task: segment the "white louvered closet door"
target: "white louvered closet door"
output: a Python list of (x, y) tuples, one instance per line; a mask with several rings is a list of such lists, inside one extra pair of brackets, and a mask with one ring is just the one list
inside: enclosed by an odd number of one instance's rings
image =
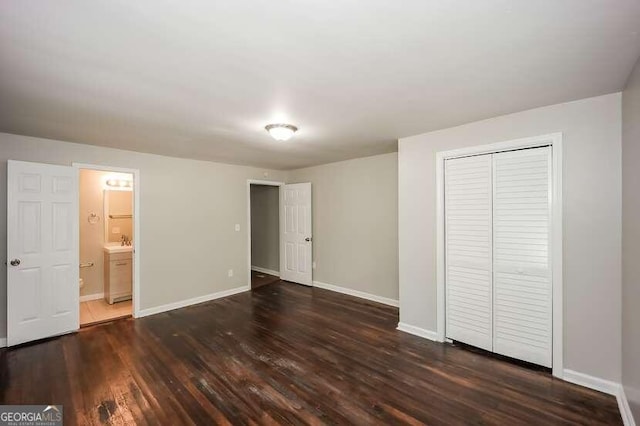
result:
[(550, 236), (551, 152), (549, 147), (538, 148), (493, 154), (493, 274), (494, 278), (493, 301), (493, 351), (500, 354), (549, 367), (552, 365), (552, 288), (549, 243)]
[(491, 154), (471, 157), (445, 160), (445, 183), (446, 295), (446, 334), (448, 338), (488, 350), (492, 350), (492, 203), (492, 163)]

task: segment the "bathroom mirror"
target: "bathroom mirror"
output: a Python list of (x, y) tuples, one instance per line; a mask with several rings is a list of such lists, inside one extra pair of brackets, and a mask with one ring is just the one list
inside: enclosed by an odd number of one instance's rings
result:
[(125, 235), (128, 240), (133, 240), (133, 191), (118, 190), (104, 189), (104, 222), (105, 242), (120, 242)]

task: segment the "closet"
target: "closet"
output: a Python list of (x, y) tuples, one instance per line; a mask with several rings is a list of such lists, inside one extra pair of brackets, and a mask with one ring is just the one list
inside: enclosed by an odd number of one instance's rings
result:
[(552, 168), (550, 147), (535, 148), (449, 159), (445, 160), (445, 269), (446, 337), (493, 352), (548, 367), (552, 366), (552, 276), (550, 250), (551, 222)]

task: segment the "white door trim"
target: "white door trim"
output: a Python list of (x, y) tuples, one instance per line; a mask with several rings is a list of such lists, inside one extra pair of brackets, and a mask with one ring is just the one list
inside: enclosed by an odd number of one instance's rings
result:
[(133, 175), (133, 185), (134, 207), (133, 217), (134, 221), (134, 251), (133, 255), (134, 261), (133, 286), (133, 317), (136, 318), (140, 317), (140, 286), (141, 280), (140, 275), (141, 267), (140, 257), (141, 249), (140, 204), (140, 173), (139, 169), (124, 168), (120, 167), (94, 164), (80, 163), (73, 162), (72, 166), (78, 169), (87, 169), (120, 173), (128, 173)]
[[(251, 272), (252, 268), (251, 257), (251, 184), (256, 185), (275, 186), (280, 187), (286, 184), (285, 182), (264, 180), (248, 179), (247, 182), (247, 258), (248, 268), (247, 266), (248, 275), (247, 290), (251, 290)], [(283, 213), (279, 210), (279, 216)], [(278, 275), (281, 273), (278, 271)]]
[(551, 197), (552, 218), (550, 247), (551, 251), (553, 298), (553, 312), (552, 316), (553, 328), (553, 362), (552, 369), (554, 377), (563, 378), (563, 317), (562, 244), (563, 240), (562, 217), (562, 133), (551, 134), (453, 150), (436, 152), (436, 197), (437, 245), (436, 260), (437, 300), (437, 335), (438, 341), (445, 342), (445, 266), (444, 187), (444, 160), (452, 158), (500, 152), (505, 151), (551, 145), (552, 155), (553, 191)]

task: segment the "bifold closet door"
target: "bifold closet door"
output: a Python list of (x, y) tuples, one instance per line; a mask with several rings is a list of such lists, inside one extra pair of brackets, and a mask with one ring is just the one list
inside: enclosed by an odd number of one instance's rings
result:
[(549, 241), (550, 237), (551, 151), (549, 147), (545, 147), (493, 154), (493, 336), (493, 352), (549, 367), (552, 365), (552, 289)]
[(446, 334), (448, 338), (488, 350), (492, 350), (492, 214), (492, 162), (491, 155), (477, 156), (445, 160), (445, 200), (446, 278)]

